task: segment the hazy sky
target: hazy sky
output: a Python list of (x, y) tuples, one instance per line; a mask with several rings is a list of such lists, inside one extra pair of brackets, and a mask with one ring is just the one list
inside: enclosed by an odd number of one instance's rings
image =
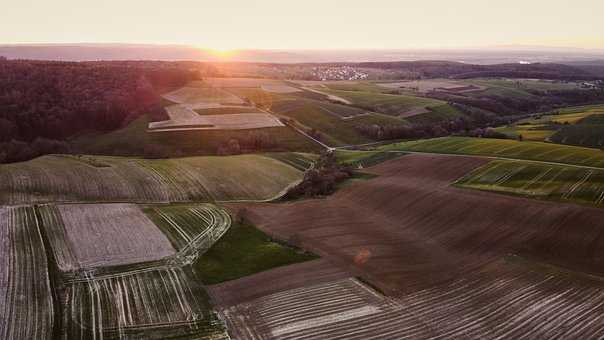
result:
[(316, 0), (287, 1), (283, 0), (164, 0), (94, 0), (5, 0), (0, 17), (0, 43), (61, 43), (102, 42), (184, 44), (213, 48), (403, 48), (428, 47), (477, 47), (518, 44), (527, 45), (604, 48), (604, 0), (455, 0), (451, 1), (429, 0), (348, 0), (344, 1)]

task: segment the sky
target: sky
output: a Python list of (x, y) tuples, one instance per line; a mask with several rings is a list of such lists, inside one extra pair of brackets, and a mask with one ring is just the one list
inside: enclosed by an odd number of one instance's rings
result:
[(0, 16), (0, 44), (27, 43), (122, 43), (181, 44), (220, 50), (241, 49), (385, 49), (490, 47), (503, 45), (548, 46), (604, 49), (604, 26), (601, 22), (604, 0), (458, 0), (452, 1), (430, 0), (348, 0), (344, 1), (322, 0), (216, 0), (212, 1), (200, 0), (95, 0), (1, 0), (11, 4), (3, 4)]

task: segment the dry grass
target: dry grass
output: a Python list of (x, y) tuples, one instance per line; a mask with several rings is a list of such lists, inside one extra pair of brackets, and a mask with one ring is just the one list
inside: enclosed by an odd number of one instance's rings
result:
[(238, 88), (261, 87), (267, 85), (279, 85), (284, 83), (279, 80), (270, 79), (254, 78), (204, 78), (203, 85), (221, 88)]
[(155, 225), (136, 205), (128, 204), (71, 204), (54, 207), (48, 206), (42, 211), (47, 215), (61, 214), (57, 216), (47, 217), (46, 222), (52, 218), (54, 223), (44, 223), (52, 235), (61, 235), (61, 237), (51, 237), (53, 249), (60, 269), (65, 272), (83, 269), (145, 262), (158, 260), (174, 254), (175, 250), (168, 239)]
[(196, 115), (193, 117), (183, 117), (183, 119), (174, 119), (167, 121), (149, 123), (150, 132), (178, 131), (195, 130), (237, 130), (256, 129), (274, 127), (281, 127), (285, 126), (281, 121), (271, 114), (265, 113), (244, 113), (213, 115), (200, 115), (192, 111), (189, 111)]
[(176, 103), (183, 104), (208, 103), (237, 104), (242, 104), (244, 100), (224, 90), (217, 88), (184, 87), (164, 95), (164, 98)]

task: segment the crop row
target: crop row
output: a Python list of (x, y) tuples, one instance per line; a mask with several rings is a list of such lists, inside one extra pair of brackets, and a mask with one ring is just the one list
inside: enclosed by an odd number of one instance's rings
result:
[(5, 165), (0, 166), (0, 204), (14, 205), (47, 202), (117, 201), (146, 202), (236, 200), (259, 200), (272, 198), (289, 185), (302, 177), (302, 172), (273, 158), (256, 155), (245, 155), (228, 157), (198, 157), (163, 160), (150, 160), (96, 156), (93, 163), (90, 158), (65, 156), (44, 156), (28, 162)]
[(174, 249), (167, 238), (137, 206), (132, 204), (65, 204), (43, 206), (39, 208), (42, 223), (48, 232), (49, 238), (55, 258), (61, 271), (66, 272), (77, 270), (159, 260), (174, 254)]
[(394, 298), (388, 298), (381, 296), (351, 279), (291, 290), (267, 296), (229, 308), (224, 311), (227, 320), (238, 339), (459, 339), (495, 339), (598, 338), (604, 336), (604, 326), (599, 322), (601, 310), (604, 306), (604, 291), (601, 286), (595, 286), (565, 275), (555, 275), (529, 269), (525, 267), (501, 263), (498, 267), (486, 272), (478, 273)]
[(459, 137), (444, 137), (432, 139), (398, 143), (383, 147), (384, 150), (393, 150), (472, 155), (551, 162), (604, 168), (604, 154), (599, 150), (587, 148), (538, 142), (521, 142), (513, 140)]
[(604, 204), (604, 170), (587, 169), (525, 162), (501, 161), (493, 161), (462, 178), (458, 183), (465, 187), (524, 195), (557, 200), (581, 202), (599, 205)]
[(190, 262), (209, 249), (223, 235), (227, 232), (231, 224), (231, 219), (229, 214), (225, 211), (210, 204), (198, 204), (194, 205), (156, 206), (145, 209), (147, 214), (170, 240), (178, 252), (174, 258)]
[(143, 334), (167, 332), (171, 335), (211, 334), (220, 333), (222, 329), (220, 323), (210, 309), (204, 292), (191, 272), (182, 268), (168, 269), (101, 279), (94, 279), (69, 285), (66, 292), (66, 310), (64, 314), (66, 327), (65, 336), (70, 339), (85, 339), (144, 338)]
[(40, 230), (37, 223), (34, 209), (30, 207), (0, 207), (0, 338), (5, 340), (38, 339), (51, 339), (53, 331), (53, 304), (45, 249)]

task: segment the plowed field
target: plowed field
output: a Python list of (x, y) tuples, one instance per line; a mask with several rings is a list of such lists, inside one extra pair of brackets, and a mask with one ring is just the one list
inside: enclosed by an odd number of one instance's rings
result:
[[(341, 285), (297, 288), (281, 295), (268, 294), (250, 303), (243, 303), (224, 312), (231, 318), (235, 315), (248, 328), (241, 337), (332, 339), (470, 338), (474, 339), (517, 338), (592, 338), (604, 336), (604, 329), (600, 322), (604, 300), (604, 230), (602, 226), (604, 210), (576, 205), (545, 202), (457, 188), (449, 184), (487, 161), (478, 158), (414, 154), (386, 162), (370, 169), (380, 177), (346, 187), (327, 199), (302, 201), (285, 204), (246, 204), (249, 219), (266, 232), (284, 239), (296, 239), (300, 244), (366, 281), (388, 296), (387, 305), (368, 302), (350, 307), (330, 289), (342, 290)], [(309, 289), (320, 289), (313, 294), (325, 294), (325, 301), (310, 303), (311, 297), (300, 299)], [(286, 300), (307, 312), (287, 311), (287, 304), (276, 309)], [(242, 205), (232, 204), (231, 209), (237, 210)]]

